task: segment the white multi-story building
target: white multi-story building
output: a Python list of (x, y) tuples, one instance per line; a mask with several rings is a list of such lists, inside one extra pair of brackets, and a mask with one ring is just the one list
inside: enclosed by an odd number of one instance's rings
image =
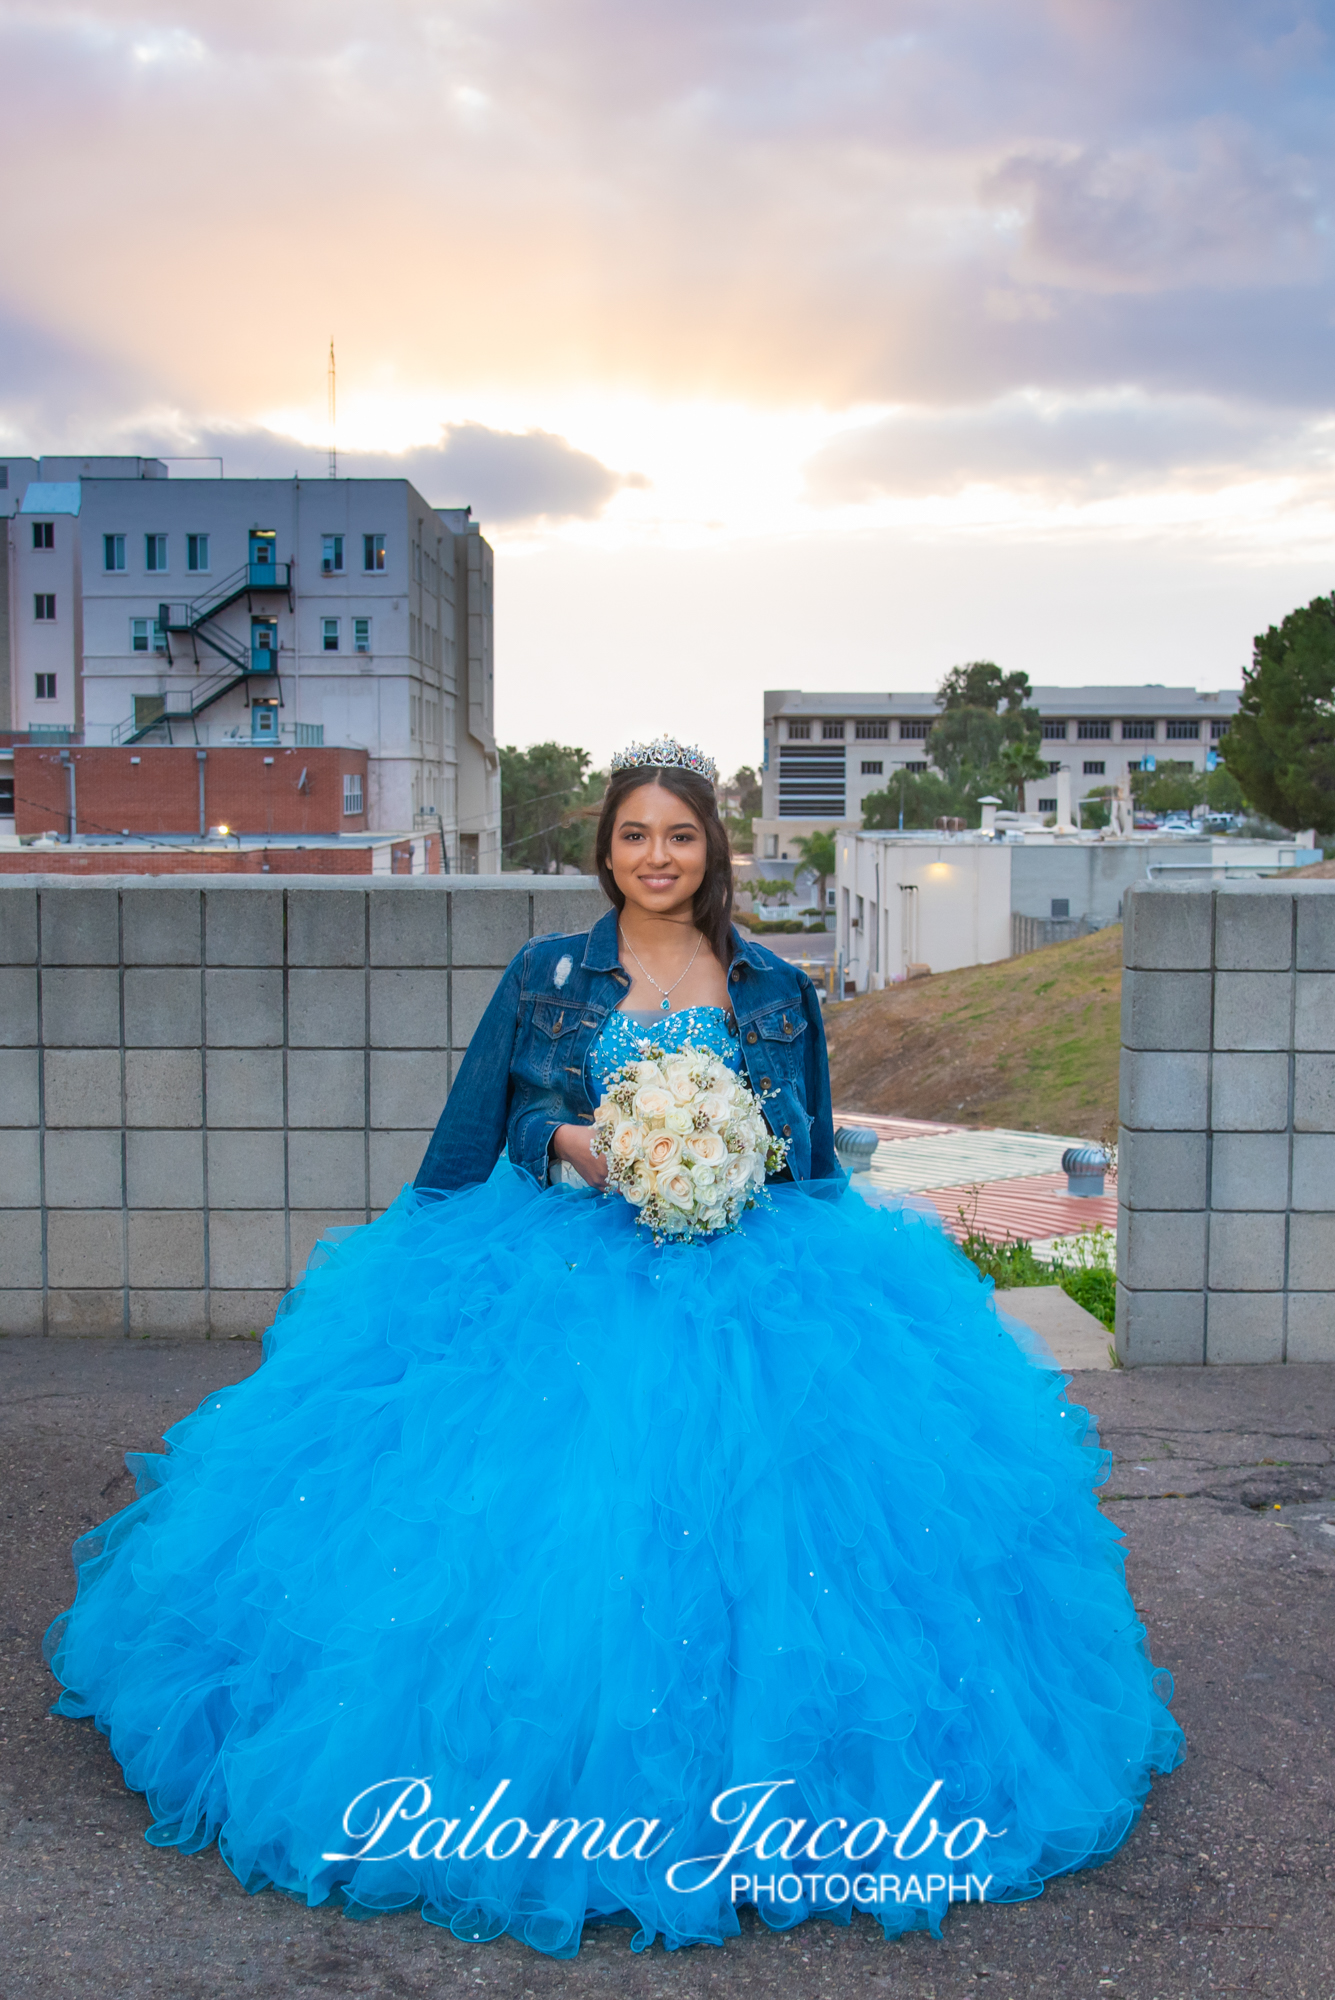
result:
[(406, 479), (168, 479), (166, 464), (150, 458), (0, 458), (0, 500), (7, 515), (0, 613), (0, 676), (8, 702), (0, 729), (95, 744), (173, 742), (357, 746), (368, 750), (368, 825), (375, 830), (403, 830), (424, 816), (439, 816), (451, 867), (492, 873), (500, 867), (499, 766), (494, 736), (493, 553), (466, 508), (433, 508)]
[[(764, 694), (763, 812), (753, 823), (757, 858), (798, 859), (797, 840), (817, 830), (860, 825), (866, 796), (893, 787), (896, 774), (928, 770), (928, 735), (942, 711), (931, 693), (818, 693), (788, 690)], [(1240, 704), (1238, 692), (1199, 692), (1188, 687), (1140, 686), (1033, 687), (1029, 703), (1038, 711), (1050, 777), (1067, 771), (1072, 802), (1120, 781), (1153, 757), (1157, 769), (1175, 761), (1200, 771), (1208, 767)]]

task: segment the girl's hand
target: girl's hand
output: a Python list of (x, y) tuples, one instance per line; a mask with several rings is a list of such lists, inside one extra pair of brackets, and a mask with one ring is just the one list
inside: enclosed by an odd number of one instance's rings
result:
[(605, 1157), (592, 1153), (591, 1145), (593, 1125), (564, 1124), (557, 1127), (550, 1142), (550, 1151), (556, 1157), (572, 1165), (586, 1182), (597, 1189), (605, 1188), (607, 1180), (607, 1162)]

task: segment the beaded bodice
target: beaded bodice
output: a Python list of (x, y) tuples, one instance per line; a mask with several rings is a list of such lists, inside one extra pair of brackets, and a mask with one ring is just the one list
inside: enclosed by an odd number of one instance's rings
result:
[(666, 1014), (656, 1009), (651, 1013), (612, 1011), (590, 1050), (588, 1060), (588, 1082), (594, 1103), (603, 1096), (609, 1074), (640, 1053), (640, 1044), (647, 1040), (670, 1054), (688, 1043), (704, 1047), (737, 1072), (743, 1065), (736, 1029), (728, 1010), (715, 1006), (685, 1007)]

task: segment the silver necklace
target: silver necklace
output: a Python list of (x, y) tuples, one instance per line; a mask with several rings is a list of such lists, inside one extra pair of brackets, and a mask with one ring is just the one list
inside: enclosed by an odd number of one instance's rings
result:
[(620, 942), (630, 955), (645, 978), (662, 996), (659, 1006), (661, 1011), (670, 1011), (670, 995), (687, 975), (692, 967), (704, 941), (702, 932), (698, 940), (696, 949), (682, 974), (670, 987), (664, 988), (647, 970), (626, 939), (624, 933), (619, 931)]

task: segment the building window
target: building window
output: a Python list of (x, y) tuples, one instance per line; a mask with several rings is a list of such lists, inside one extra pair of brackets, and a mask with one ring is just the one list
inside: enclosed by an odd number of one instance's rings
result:
[(365, 534), (363, 538), (364, 548), (364, 569), (368, 572), (383, 572), (386, 567), (386, 537), (382, 534)]
[(887, 720), (869, 720), (855, 722), (855, 738), (859, 740), (877, 740), (888, 739), (889, 725)]
[(1068, 733), (1068, 723), (1064, 720), (1044, 720), (1042, 724), (1042, 737), (1046, 740), (1055, 740), (1066, 741)]
[(1166, 735), (1169, 740), (1199, 740), (1200, 726), (1198, 721), (1169, 720), (1166, 726)]
[(764, 858), (771, 859), (778, 859), (778, 834), (765, 834), (764, 839)]
[(35, 686), (35, 699), (39, 701), (54, 701), (57, 697), (57, 675), (53, 672), (38, 673), (34, 676)]
[(9, 482), (9, 468), (7, 464), (5, 465), (0, 465), (0, 490), (7, 490)]
[(861, 775), (866, 776), (878, 776), (883, 774), (883, 762), (879, 760), (863, 760), (861, 764)]
[(1152, 741), (1156, 739), (1157, 725), (1154, 720), (1123, 720), (1121, 730), (1122, 741)]
[(928, 764), (926, 760), (919, 761), (908, 761), (903, 767), (907, 772), (915, 774), (925, 773), (928, 769)]
[(162, 653), (166, 651), (165, 635), (157, 619), (135, 618), (130, 621), (132, 651), (138, 653)]
[(165, 572), (168, 566), (167, 551), (167, 536), (163, 534), (145, 534), (145, 569), (151, 573)]
[(37, 621), (48, 622), (54, 621), (56, 617), (56, 598), (54, 593), (37, 593), (34, 597), (34, 617)]
[(187, 534), (187, 570), (191, 572), (207, 572), (210, 567), (210, 539), (208, 534)]
[(1069, 920), (1070, 914), (1070, 903), (1069, 898), (1051, 898), (1050, 903), (1050, 916), (1052, 920)]
[(931, 723), (924, 721), (901, 721), (899, 725), (899, 736), (901, 741), (913, 740), (918, 741), (925, 741), (930, 733)]
[(322, 537), (322, 573), (326, 575), (343, 573), (344, 568), (344, 537), (340, 534), (327, 534)]
[(802, 740), (810, 740), (810, 723), (805, 721), (799, 722), (789, 721), (787, 733), (789, 741)]
[(103, 538), (104, 546), (104, 570), (108, 573), (124, 572), (126, 567), (126, 537), (122, 534), (105, 534)]
[(348, 816), (360, 815), (364, 811), (362, 778), (359, 773), (345, 773), (343, 779), (343, 815)]
[(1058, 808), (1058, 800), (1054, 797), (1039, 797), (1037, 801), (1037, 811), (1042, 814), (1051, 813), (1055, 814)]
[(369, 654), (371, 649), (371, 621), (369, 617), (357, 617), (353, 621), (354, 652), (361, 654)]
[(340, 620), (336, 618), (325, 618), (321, 620), (322, 632), (322, 647), (325, 652), (338, 652), (340, 645)]
[(1229, 734), (1230, 724), (1228, 720), (1213, 720), (1210, 725), (1211, 739), (1217, 741)]
[(1062, 763), (1059, 761), (1049, 761), (1047, 765), (1048, 776), (1054, 776), (1063, 768)]
[(39, 522), (32, 524), (32, 546), (34, 550), (54, 550), (54, 522)]
[(318, 747), (323, 746), (323, 724), (299, 722), (294, 725), (294, 741), (297, 746)]
[(1083, 764), (1083, 774), (1087, 776), (1094, 775), (1101, 776), (1105, 774), (1105, 762), (1100, 760), (1086, 760)]
[(845, 734), (845, 724), (841, 721), (824, 721), (822, 725), (821, 733), (823, 740), (832, 741), (843, 741)]
[(1082, 741), (1091, 740), (1111, 740), (1111, 722), (1107, 720), (1080, 720), (1077, 725), (1077, 738)]

